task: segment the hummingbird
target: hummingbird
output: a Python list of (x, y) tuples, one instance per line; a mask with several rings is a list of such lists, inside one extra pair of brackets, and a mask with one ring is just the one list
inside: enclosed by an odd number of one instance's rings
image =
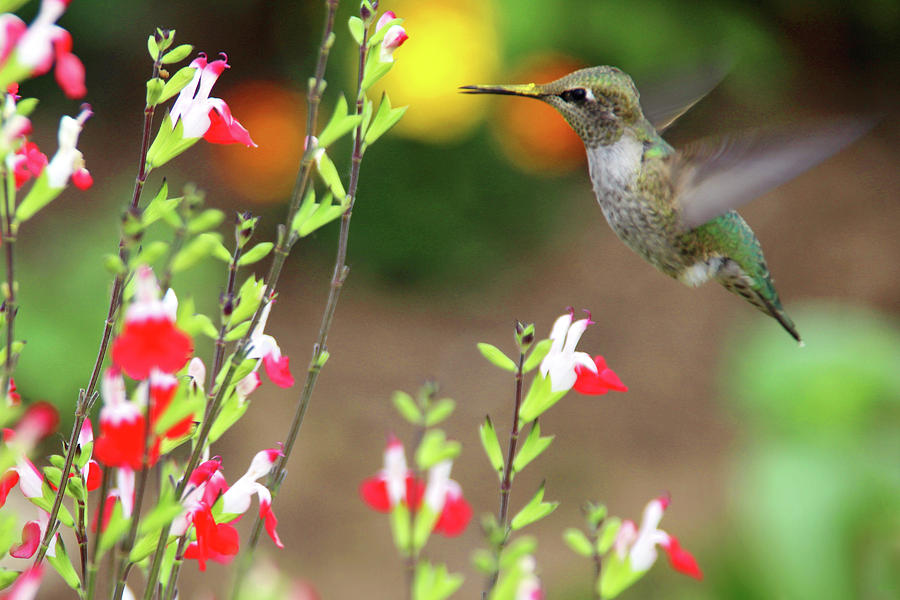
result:
[(694, 288), (712, 279), (776, 320), (802, 346), (797, 328), (782, 306), (756, 235), (734, 208), (791, 179), (848, 144), (867, 129), (858, 121), (841, 122), (808, 131), (758, 132), (697, 142), (676, 151), (660, 134), (703, 96), (693, 98), (685, 106), (669, 107), (655, 115), (642, 111), (638, 89), (629, 75), (612, 65), (580, 69), (547, 84), (471, 85), (460, 87), (464, 93), (510, 95), (541, 100), (556, 109), (584, 142), (593, 190), (604, 216), (615, 234), (630, 248), (662, 272)]

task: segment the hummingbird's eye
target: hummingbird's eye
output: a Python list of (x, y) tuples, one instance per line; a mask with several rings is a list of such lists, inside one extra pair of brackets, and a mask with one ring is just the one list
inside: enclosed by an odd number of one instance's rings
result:
[(560, 98), (567, 102), (571, 102), (580, 103), (588, 99), (593, 100), (593, 94), (584, 88), (572, 88), (574, 89), (567, 90), (560, 94)]

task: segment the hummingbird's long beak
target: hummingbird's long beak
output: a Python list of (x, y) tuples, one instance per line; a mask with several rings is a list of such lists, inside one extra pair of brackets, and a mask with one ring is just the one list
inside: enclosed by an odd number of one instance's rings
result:
[(462, 86), (459, 88), (462, 93), (471, 94), (483, 94), (510, 95), (535, 98), (540, 98), (543, 94), (540, 86), (534, 83), (526, 84), (496, 85), (472, 85)]

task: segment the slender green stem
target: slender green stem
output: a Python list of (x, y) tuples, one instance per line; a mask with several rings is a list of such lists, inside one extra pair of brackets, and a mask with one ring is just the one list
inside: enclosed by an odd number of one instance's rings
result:
[(8, 392), (10, 382), (16, 361), (13, 353), (14, 335), (14, 325), (17, 312), (14, 251), (17, 237), (13, 222), (15, 208), (14, 204), (15, 192), (14, 175), (12, 171), (7, 170), (3, 198), (3, 210), (2, 241), (5, 255), (6, 269), (6, 285), (7, 289), (3, 303), (6, 316), (6, 352), (0, 386), (0, 394), (4, 403)]
[(174, 600), (177, 587), (174, 584), (177, 580), (181, 565), (183, 564), (184, 557), (184, 553), (188, 540), (188, 535), (183, 535), (179, 540), (174, 561), (170, 573), (168, 581), (170, 582), (165, 592), (165, 596), (164, 600)]
[[(498, 514), (498, 522), (504, 533), (503, 538), (494, 550), (498, 559), (508, 539), (509, 533), (509, 500), (511, 488), (513, 470), (512, 466), (515, 458), (519, 433), (519, 414), (523, 397), (523, 367), (526, 353), (521, 350), (515, 375), (515, 402), (507, 453), (500, 490), (500, 504)], [(487, 596), (496, 584), (499, 576), (499, 571), (495, 571), (490, 577), (484, 590), (483, 597)]]
[[(237, 241), (229, 267), (226, 290), (222, 298), (222, 306), (221, 323), (218, 335), (215, 344), (213, 367), (209, 374), (209, 379), (207, 383), (207, 387), (212, 394), (214, 386), (213, 383), (215, 377), (221, 368), (225, 350), (225, 336), (227, 332), (228, 320), (229, 315), (225, 315), (224, 307), (230, 304), (233, 308), (234, 298), (234, 292), (236, 285), (236, 277), (238, 269), (238, 265), (242, 252), (242, 245)], [(207, 412), (204, 418), (210, 418), (208, 410), (212, 403), (212, 395), (207, 402)]]

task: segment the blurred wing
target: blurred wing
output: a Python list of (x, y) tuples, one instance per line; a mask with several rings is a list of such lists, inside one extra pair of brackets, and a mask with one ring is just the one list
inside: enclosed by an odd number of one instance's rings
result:
[(730, 63), (725, 62), (697, 68), (686, 69), (666, 77), (665, 81), (649, 82), (638, 87), (641, 92), (641, 104), (644, 115), (659, 133), (664, 131), (718, 85), (729, 71)]
[(756, 131), (743, 135), (715, 140), (705, 140), (689, 145), (677, 154), (673, 168), (674, 181), (679, 188), (679, 198), (684, 223), (690, 227), (696, 227), (749, 201), (784, 183), (829, 157), (867, 132), (874, 124), (876, 120), (847, 119), (833, 121), (824, 126), (813, 128), (792, 128), (779, 131)]

